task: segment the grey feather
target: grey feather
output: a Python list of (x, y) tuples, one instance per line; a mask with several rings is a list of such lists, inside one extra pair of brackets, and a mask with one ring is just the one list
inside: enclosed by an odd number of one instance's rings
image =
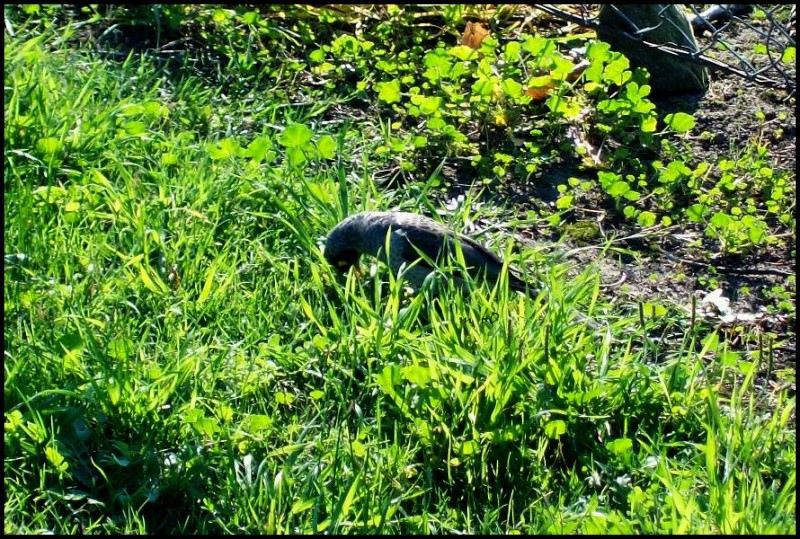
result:
[[(342, 271), (357, 263), (362, 254), (373, 256), (387, 263), (396, 275), (403, 266), (414, 266), (404, 272), (404, 277), (415, 287), (419, 288), (426, 277), (433, 269), (428, 260), (438, 263), (449, 257), (455, 259), (455, 242), (459, 244), (467, 270), (474, 277), (483, 277), (493, 284), (497, 282), (503, 270), (503, 261), (494, 253), (470, 237), (460, 234), (425, 216), (406, 212), (364, 212), (346, 218), (332, 229), (327, 238), (324, 253), (326, 258), (333, 266)], [(510, 288), (526, 293), (533, 297), (539, 294), (537, 290), (509, 270), (508, 281)], [(385, 256), (388, 236), (389, 256)]]

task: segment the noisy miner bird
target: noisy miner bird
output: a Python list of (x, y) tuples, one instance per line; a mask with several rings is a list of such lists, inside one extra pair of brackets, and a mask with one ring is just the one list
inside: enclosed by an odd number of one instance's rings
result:
[[(455, 257), (454, 242), (459, 243), (468, 272), (475, 277), (483, 276), (492, 284), (497, 282), (503, 269), (503, 261), (494, 253), (471, 238), (453, 231), (430, 218), (414, 213), (393, 211), (389, 212), (362, 212), (346, 218), (332, 229), (327, 238), (324, 254), (329, 263), (343, 273), (356, 264), (362, 254), (374, 256), (387, 263), (395, 276), (401, 272), (406, 281), (415, 288), (419, 289), (425, 279), (433, 270), (431, 262), (442, 262), (444, 257)], [(539, 291), (509, 270), (508, 277), (509, 288), (528, 294), (533, 299)], [(385, 254), (388, 234), (388, 260)]]

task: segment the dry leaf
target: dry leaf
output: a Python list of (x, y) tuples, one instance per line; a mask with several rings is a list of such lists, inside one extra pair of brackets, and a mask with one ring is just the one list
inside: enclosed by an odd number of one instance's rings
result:
[(484, 38), (489, 35), (489, 30), (481, 23), (468, 21), (467, 23), (462, 37), (461, 44), (476, 50), (479, 48)]
[[(555, 86), (553, 79), (546, 75), (535, 78), (531, 81), (539, 80), (540, 84), (533, 84), (525, 89), (525, 94), (531, 97), (533, 101), (537, 102), (545, 100), (549, 96), (551, 91)], [(576, 81), (590, 64), (589, 60), (582, 60), (574, 66), (570, 73), (566, 77), (567, 82), (572, 83)]]
[(525, 94), (531, 97), (534, 102), (544, 101), (549, 95), (551, 90), (554, 88), (554, 84), (551, 79), (546, 85), (538, 87), (529, 87), (525, 89)]

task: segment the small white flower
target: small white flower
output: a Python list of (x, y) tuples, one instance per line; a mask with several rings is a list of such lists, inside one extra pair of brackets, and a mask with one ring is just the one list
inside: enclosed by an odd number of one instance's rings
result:
[(592, 471), (587, 480), (590, 486), (596, 486), (594, 487), (600, 486), (602, 482), (601, 479), (600, 475), (596, 470), (592, 470)]
[(629, 475), (625, 474), (621, 476), (616, 478), (615, 480), (620, 486), (625, 487), (629, 487), (631, 484), (631, 479)]
[(648, 456), (643, 465), (646, 468), (656, 468), (658, 465), (659, 461), (659, 457), (655, 456)]

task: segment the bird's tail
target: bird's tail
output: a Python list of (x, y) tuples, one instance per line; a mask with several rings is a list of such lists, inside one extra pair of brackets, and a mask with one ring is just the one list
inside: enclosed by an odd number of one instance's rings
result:
[(509, 272), (509, 285), (511, 289), (519, 291), (524, 293), (532, 299), (536, 299), (539, 294), (539, 290), (535, 287), (513, 274)]

